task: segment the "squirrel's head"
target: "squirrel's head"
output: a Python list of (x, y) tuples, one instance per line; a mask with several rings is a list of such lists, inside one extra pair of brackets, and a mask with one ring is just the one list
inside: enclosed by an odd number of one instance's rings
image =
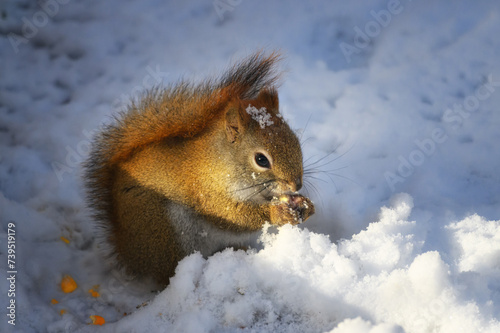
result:
[(238, 200), (260, 203), (271, 200), (283, 194), (289, 194), (297, 192), (302, 186), (303, 167), (302, 162), (302, 154), (299, 140), (279, 113), (279, 106), (277, 92), (273, 89), (263, 89), (255, 99), (247, 100), (238, 99), (228, 104), (225, 113), (224, 123), (225, 139), (224, 149), (234, 158), (235, 163), (229, 167), (227, 180), (230, 191)]

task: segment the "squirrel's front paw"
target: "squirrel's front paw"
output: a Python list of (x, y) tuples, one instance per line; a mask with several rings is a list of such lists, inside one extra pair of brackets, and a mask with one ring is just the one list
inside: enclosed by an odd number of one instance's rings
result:
[(296, 194), (294, 195), (281, 195), (271, 206), (271, 223), (277, 225), (283, 225), (287, 223), (294, 225), (301, 223), (308, 219), (315, 211), (314, 205), (309, 198)]

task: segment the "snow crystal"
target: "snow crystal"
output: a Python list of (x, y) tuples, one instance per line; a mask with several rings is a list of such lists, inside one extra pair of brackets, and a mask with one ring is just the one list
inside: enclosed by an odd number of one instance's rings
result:
[(260, 107), (262, 108), (258, 109), (255, 107), (250, 105), (246, 108), (246, 112), (250, 115), (251, 115), (252, 119), (258, 122), (260, 126), (261, 129), (264, 129), (265, 127), (273, 125), (274, 123), (271, 119), (271, 114), (266, 111), (268, 110), (264, 107)]

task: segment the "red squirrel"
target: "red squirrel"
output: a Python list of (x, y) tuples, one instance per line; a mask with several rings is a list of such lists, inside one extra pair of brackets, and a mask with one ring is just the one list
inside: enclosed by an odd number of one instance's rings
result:
[(298, 193), (302, 186), (303, 169), (302, 154), (299, 140), (280, 114), (276, 84), (279, 74), (275, 69), (280, 57), (276, 52), (269, 55), (255, 53), (233, 66), (217, 79), (208, 79), (199, 84), (184, 81), (166, 88), (147, 91), (139, 102), (133, 103), (95, 138), (90, 156), (85, 166), (85, 180), (88, 191), (88, 201), (119, 265), (135, 276), (152, 278), (161, 284), (167, 285), (181, 259), (197, 250), (206, 257), (228, 247), (242, 248), (248, 245), (250, 237), (260, 230), (266, 221), (274, 225), (298, 224), (314, 214), (314, 205), (310, 200)]

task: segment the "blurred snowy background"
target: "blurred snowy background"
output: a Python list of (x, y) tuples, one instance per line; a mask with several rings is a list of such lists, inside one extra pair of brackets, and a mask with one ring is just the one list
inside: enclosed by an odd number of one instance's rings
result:
[[(494, 1), (383, 0), (358, 2), (326, 1), (200, 0), (195, 1), (119, 0), (0, 0), (0, 288), (0, 332), (97, 332), (500, 332), (500, 74), (500, 2)], [(155, 85), (175, 82), (181, 77), (198, 80), (219, 73), (231, 62), (262, 48), (282, 50), (286, 57), (283, 68), (287, 73), (279, 94), (282, 111), (293, 128), (302, 134), (305, 159), (310, 163), (328, 156), (315, 166), (320, 170), (308, 191), (320, 211), (300, 228), (285, 226), (278, 233), (264, 232), (261, 248), (246, 253), (229, 250), (204, 259), (196, 253), (182, 261), (170, 286), (158, 295), (111, 270), (99, 256), (90, 217), (84, 203), (80, 164), (88, 154), (90, 137), (136, 94)], [(15, 296), (11, 296), (7, 261), (9, 228), (15, 231), (16, 271)], [(79, 283), (76, 291), (65, 295), (58, 286), (63, 274), (69, 274)], [(15, 326), (8, 323), (10, 300), (16, 300)], [(91, 314), (105, 318), (105, 326), (89, 326)], [(99, 289), (99, 297), (93, 297), (88, 289)]]

